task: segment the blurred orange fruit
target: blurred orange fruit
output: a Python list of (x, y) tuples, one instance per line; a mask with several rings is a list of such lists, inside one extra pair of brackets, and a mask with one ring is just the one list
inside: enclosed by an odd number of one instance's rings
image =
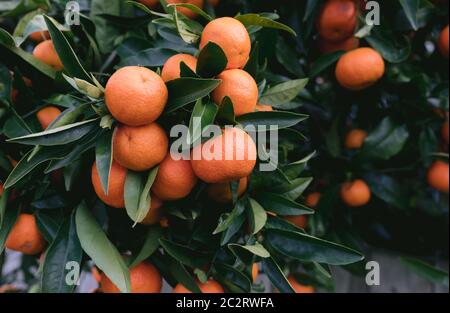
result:
[(352, 129), (347, 135), (345, 141), (345, 145), (347, 149), (358, 149), (362, 147), (366, 138), (367, 138), (368, 134), (367, 132), (361, 129)]
[(166, 82), (180, 78), (180, 67), (182, 61), (194, 72), (196, 72), (197, 62), (197, 58), (188, 54), (178, 54), (169, 58), (165, 63), (162, 70), (161, 75), (162, 79)]
[(439, 191), (445, 193), (449, 194), (449, 164), (443, 161), (438, 160), (434, 162), (430, 168), (429, 168), (427, 177), (429, 185)]
[(298, 293), (315, 293), (315, 288), (312, 286), (307, 286), (300, 284), (292, 275), (288, 275), (288, 280), (291, 285), (297, 294)]
[(5, 243), (5, 247), (11, 250), (21, 252), (27, 255), (35, 255), (43, 252), (47, 244), (44, 238), (40, 232), (37, 225), (35, 216), (31, 214), (25, 214), (23, 213), (19, 215), (17, 220), (10, 232)]
[(323, 6), (318, 19), (317, 25), (320, 36), (325, 40), (337, 42), (345, 40), (353, 35), (357, 24), (357, 9), (354, 1), (348, 0), (328, 0)]
[(59, 71), (63, 69), (63, 65), (56, 51), (52, 40), (45, 40), (38, 44), (34, 49), (33, 54), (37, 59)]
[[(202, 293), (224, 293), (224, 290), (222, 286), (217, 282), (213, 280), (209, 280), (204, 283), (197, 282), (197, 284)], [(173, 293), (192, 293), (192, 292), (181, 284), (179, 284), (173, 289)]]
[(163, 203), (159, 198), (152, 194), (151, 197), (151, 202), (150, 209), (143, 221), (141, 223), (145, 225), (153, 225), (159, 223), (161, 219), (162, 215), (161, 208), (163, 204)]
[(319, 203), (321, 196), (322, 195), (318, 192), (315, 192), (308, 194), (305, 199), (305, 205), (311, 208), (316, 208)]
[[(215, 201), (221, 203), (228, 203), (232, 202), (232, 193), (229, 182), (225, 182), (227, 183), (222, 183), (210, 184), (207, 189), (208, 196)], [(240, 179), (237, 193), (239, 198), (247, 189), (248, 183), (248, 177), (243, 177), (245, 178)]]
[(442, 55), (448, 58), (449, 56), (449, 25), (447, 25), (442, 31), (439, 38), (439, 49)]
[(48, 106), (38, 111), (37, 116), (38, 121), (41, 125), (42, 129), (47, 129), (50, 124), (61, 114), (61, 111), (56, 107), (52, 106)]
[(30, 40), (34, 41), (35, 42), (41, 42), (44, 40), (46, 40), (50, 39), (50, 35), (48, 31), (42, 31), (44, 32), (39, 31), (38, 32), (34, 32), (29, 35)]
[(344, 203), (351, 207), (358, 207), (366, 205), (370, 201), (371, 197), (371, 192), (369, 187), (362, 179), (357, 179), (357, 180), (346, 182), (342, 184), (340, 194), (342, 199)]

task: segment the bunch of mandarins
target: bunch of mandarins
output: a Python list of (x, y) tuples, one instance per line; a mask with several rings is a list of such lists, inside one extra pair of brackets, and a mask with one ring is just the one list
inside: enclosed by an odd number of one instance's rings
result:
[[(209, 184), (207, 194), (219, 203), (231, 202), (232, 196), (230, 182), (239, 181), (238, 195), (242, 195), (247, 188), (248, 178), (256, 164), (256, 146), (252, 138), (240, 128), (225, 128), (220, 135), (194, 147), (190, 153), (196, 157), (186, 160), (176, 153), (169, 152), (169, 140), (165, 130), (156, 122), (164, 110), (168, 101), (168, 90), (165, 83), (180, 78), (180, 66), (182, 62), (196, 72), (197, 60), (193, 55), (179, 54), (168, 59), (164, 65), (160, 75), (144, 67), (130, 66), (119, 69), (108, 80), (105, 90), (105, 102), (108, 109), (117, 122), (113, 135), (113, 159), (107, 192), (103, 189), (95, 161), (92, 167), (92, 182), (95, 192), (102, 201), (112, 207), (125, 208), (124, 187), (128, 171), (145, 172), (159, 165), (155, 180), (151, 188), (151, 206), (148, 214), (141, 223), (146, 224), (154, 224), (160, 222), (163, 215), (162, 208), (165, 201), (173, 201), (188, 197), (199, 179)], [(255, 111), (258, 98), (258, 89), (255, 80), (242, 69), (249, 59), (251, 44), (250, 36), (242, 23), (232, 18), (226, 17), (211, 21), (205, 28), (201, 38), (200, 49), (204, 48), (209, 42), (213, 42), (222, 48), (228, 60), (227, 68), (216, 77), (221, 80), (221, 84), (212, 92), (211, 97), (219, 107), (226, 96), (232, 100), (236, 116)], [(151, 264), (143, 263), (130, 270), (132, 292), (158, 292), (161, 288), (161, 276)], [(198, 285), (203, 292), (223, 292), (222, 288), (217, 282), (210, 280)], [(104, 274), (101, 280), (101, 288), (103, 292), (117, 292), (118, 290)], [(213, 152), (218, 147), (222, 150), (219, 158), (205, 158), (203, 151)], [(186, 288), (180, 285), (175, 288), (173, 292), (187, 292)], [(243, 152), (243, 158), (238, 158), (238, 151)], [(225, 158), (232, 155), (231, 159)]]

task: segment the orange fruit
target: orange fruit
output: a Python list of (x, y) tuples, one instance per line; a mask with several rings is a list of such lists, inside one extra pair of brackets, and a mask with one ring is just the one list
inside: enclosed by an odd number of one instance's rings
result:
[(135, 66), (128, 66), (120, 69), (113, 74), (106, 85), (105, 92), (105, 101), (108, 108), (113, 117), (122, 123), (131, 126), (140, 126), (152, 123), (161, 115), (166, 105), (168, 98), (168, 91), (166, 85), (159, 75), (147, 68)]
[[(130, 269), (131, 293), (160, 293), (162, 286), (162, 278), (160, 274), (156, 268), (151, 263), (143, 262)], [(101, 288), (104, 293), (119, 293), (120, 291), (108, 277), (102, 272)]]
[(298, 227), (304, 229), (306, 228), (308, 224), (308, 220), (306, 216), (300, 215), (302, 216), (286, 216), (285, 219), (286, 220)]
[(4, 191), (4, 186), (1, 182), (0, 184), (0, 197), (3, 195)]
[(97, 195), (102, 201), (110, 206), (117, 208), (125, 208), (124, 193), (124, 189), (127, 173), (127, 169), (123, 167), (115, 161), (113, 161), (109, 177), (108, 195), (105, 194), (101, 183), (96, 164), (95, 161), (92, 167), (91, 178), (94, 189)]
[(441, 134), (443, 139), (448, 146), (449, 142), (449, 121), (447, 120), (443, 125), (441, 130)]
[(200, 49), (203, 49), (209, 42), (213, 42), (222, 48), (228, 60), (227, 69), (236, 69), (243, 68), (249, 59), (251, 48), (251, 41), (247, 30), (241, 22), (231, 17), (223, 17), (214, 20), (207, 24), (202, 33), (200, 45)]
[(428, 171), (427, 179), (430, 186), (443, 193), (449, 193), (449, 164), (443, 161), (438, 160), (434, 162)]
[(300, 284), (292, 275), (288, 275), (288, 280), (291, 285), (297, 294), (298, 293), (313, 293), (315, 292), (315, 288), (312, 286), (307, 286)]
[(319, 203), (321, 196), (322, 195), (318, 192), (314, 192), (307, 195), (305, 199), (305, 205), (311, 208), (316, 208)]
[(196, 72), (197, 62), (197, 58), (188, 54), (178, 54), (169, 58), (164, 65), (161, 74), (162, 79), (166, 82), (180, 78), (180, 65), (183, 61), (192, 71)]
[(204, 144), (196, 146), (193, 150), (193, 156), (191, 162), (193, 170), (197, 177), (208, 183), (222, 183), (239, 180), (250, 175), (256, 164), (256, 157), (257, 155), (256, 146), (252, 138), (245, 132), (238, 128), (225, 128), (222, 134), (207, 141)]
[(91, 270), (91, 273), (94, 279), (99, 283), (101, 282), (102, 277), (97, 267), (95, 266), (93, 266)]
[(220, 105), (225, 97), (227, 96), (232, 100), (235, 115), (238, 116), (248, 113), (254, 112), (258, 101), (258, 88), (256, 83), (252, 76), (243, 70), (237, 69), (230, 70), (227, 70), (221, 73), (218, 77), (222, 81), (218, 87), (213, 91), (212, 96), (213, 99), (216, 104)]
[(50, 124), (61, 114), (61, 111), (56, 107), (52, 106), (48, 106), (38, 111), (37, 116), (39, 122), (40, 122), (42, 129), (47, 129)]
[(158, 6), (159, 2), (159, 0), (138, 0), (139, 2), (143, 4), (149, 8), (154, 8)]
[[(197, 282), (197, 284), (200, 289), (202, 293), (224, 293), (224, 290), (222, 286), (217, 282), (213, 280), (209, 280), (204, 283)], [(173, 293), (192, 293), (192, 292), (181, 284), (179, 284), (173, 289)]]
[(448, 58), (449, 56), (449, 25), (447, 25), (442, 31), (439, 38), (439, 49), (442, 55)]
[(163, 200), (167, 200), (168, 201), (181, 199), (187, 196), (195, 186), (197, 182), (197, 178), (192, 168), (190, 160), (177, 160), (169, 153), (162, 163), (160, 164), (159, 169), (151, 190), (156, 196)]
[(120, 125), (115, 129), (113, 137), (113, 151), (114, 159), (122, 166), (128, 169), (136, 171), (144, 171), (152, 168), (164, 160), (165, 156), (167, 155), (169, 142), (165, 131), (156, 123), (152, 123), (147, 125), (134, 127), (125, 125)]
[(358, 180), (346, 182), (341, 187), (341, 192), (340, 190), (341, 198), (344, 203), (351, 207), (358, 207), (366, 205), (370, 201), (371, 197), (371, 192), (369, 186), (362, 180), (358, 179)]
[[(181, 3), (191, 4), (196, 6), (202, 9), (204, 4), (204, 0), (167, 0), (168, 5), (169, 4), (183, 4)], [(177, 11), (181, 13), (187, 17), (193, 19), (197, 17), (197, 13), (196, 13), (190, 9), (182, 7), (177, 7)]]
[(359, 47), (360, 41), (358, 38), (352, 36), (348, 38), (341, 41), (336, 42), (330, 41), (320, 38), (318, 43), (319, 49), (322, 53), (326, 54), (331, 53), (338, 51), (350, 51), (355, 49)]
[(256, 281), (259, 274), (259, 268), (257, 264), (255, 262), (252, 267), (252, 279), (254, 283)]
[(326, 40), (336, 42), (342, 41), (352, 36), (355, 30), (357, 22), (357, 9), (355, 3), (350, 0), (329, 0), (323, 6), (318, 19), (317, 24), (318, 30), (320, 37)]
[(371, 48), (358, 48), (343, 55), (338, 62), (336, 68), (336, 77), (339, 83), (344, 87), (351, 90), (361, 90), (371, 86), (377, 82), (384, 75), (385, 69), (385, 64), (383, 58), (378, 52)]
[(43, 42), (41, 41), (46, 40), (50, 39), (50, 35), (48, 31), (44, 31), (42, 32), (38, 31), (30, 34), (29, 37), (32, 41), (37, 42)]
[(11, 230), (7, 238), (5, 245), (8, 249), (21, 252), (27, 255), (35, 255), (43, 252), (47, 244), (44, 238), (39, 231), (36, 223), (36, 219), (34, 215), (30, 214), (26, 214), (22, 213), (18, 217), (17, 221)]
[(347, 135), (345, 141), (345, 145), (347, 149), (358, 149), (362, 147), (366, 138), (369, 134), (365, 131), (360, 129), (352, 129)]
[[(225, 182), (227, 183), (222, 183), (210, 184), (207, 189), (208, 196), (215, 201), (221, 203), (228, 203), (232, 202), (232, 193), (229, 182)], [(247, 190), (248, 178), (244, 177), (245, 178), (240, 179), (238, 189), (238, 198)]]
[(151, 204), (150, 209), (143, 221), (141, 223), (145, 225), (153, 225), (159, 223), (162, 215), (161, 208), (163, 204), (163, 203), (159, 198), (152, 194), (151, 197)]
[(273, 111), (273, 107), (269, 105), (259, 104), (257, 104), (256, 107), (256, 111), (264, 112), (268, 112)]
[(38, 44), (34, 49), (33, 54), (37, 59), (59, 71), (63, 69), (63, 65), (57, 53), (53, 44), (52, 40), (45, 40)]

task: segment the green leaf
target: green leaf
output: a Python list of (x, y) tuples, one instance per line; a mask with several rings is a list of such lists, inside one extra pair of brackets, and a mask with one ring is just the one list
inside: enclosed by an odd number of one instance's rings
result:
[(109, 240), (92, 214), (88, 209), (85, 203), (81, 203), (76, 210), (76, 229), (82, 248), (91, 258), (99, 269), (104, 272), (107, 277), (114, 283), (121, 292), (131, 292), (130, 273), (121, 255)]
[(246, 26), (259, 26), (287, 31), (289, 33), (295, 36), (297, 36), (296, 32), (293, 29), (288, 26), (281, 23), (275, 21), (269, 18), (256, 14), (245, 14), (243, 15), (239, 15), (234, 18), (238, 20)]
[(165, 110), (166, 114), (177, 110), (188, 104), (196, 101), (206, 96), (216, 88), (221, 82), (221, 80), (211, 79), (189, 78), (180, 78), (167, 82), (167, 87), (169, 91), (169, 100)]
[(196, 31), (197, 30), (191, 27), (192, 24), (188, 23), (183, 19), (182, 15), (179, 14), (177, 10), (174, 10), (174, 11), (173, 15), (177, 31), (185, 43), (191, 44), (196, 43), (200, 38), (200, 33)]
[(236, 118), (236, 121), (244, 127), (250, 126), (254, 126), (257, 131), (259, 130), (259, 127), (265, 126), (264, 132), (265, 131), (288, 128), (294, 126), (307, 119), (308, 117), (307, 115), (284, 111), (274, 111), (270, 112), (254, 112), (245, 114), (240, 116)]
[(282, 293), (296, 293), (292, 287), (280, 267), (272, 257), (262, 259), (262, 265), (264, 273), (266, 274), (273, 285), (275, 287)]
[(407, 209), (409, 207), (409, 203), (410, 199), (409, 195), (402, 184), (394, 178), (386, 175), (378, 174), (371, 175), (367, 175), (364, 177), (366, 182), (369, 184), (371, 190), (376, 196), (384, 201), (388, 204), (393, 206), (401, 210)]
[(11, 230), (15, 224), (20, 213), (18, 209), (7, 209), (3, 217), (0, 229), (0, 255), (3, 253), (5, 246), (6, 241)]
[(190, 136), (188, 139), (188, 143), (189, 145), (193, 144), (194, 145), (200, 141), (202, 137), (202, 133), (205, 128), (213, 124), (215, 119), (218, 112), (218, 106), (211, 101), (199, 99), (196, 103), (192, 112), (189, 125), (189, 130)]
[(162, 228), (159, 226), (149, 226), (148, 232), (147, 232), (144, 243), (141, 249), (137, 255), (133, 259), (129, 266), (131, 268), (137, 265), (142, 262), (148, 258), (156, 251), (159, 246), (159, 241), (162, 236), (163, 232)]
[(417, 31), (418, 29), (418, 13), (420, 0), (400, 0), (399, 2), (403, 9), (407, 18), (411, 25), (414, 30)]
[(196, 250), (192, 249), (189, 247), (178, 244), (162, 238), (159, 241), (164, 250), (175, 259), (180, 262), (190, 267), (196, 268), (200, 268), (204, 266), (209, 265), (211, 261), (211, 257), (209, 254)]
[(300, 92), (304, 89), (309, 81), (309, 79), (296, 79), (298, 80), (293, 80), (282, 83), (268, 89), (262, 96), (259, 100), (259, 103), (276, 107), (289, 102), (296, 98)]
[(112, 165), (113, 159), (113, 145), (112, 141), (113, 137), (113, 132), (104, 132), (98, 140), (95, 146), (96, 162), (97, 171), (98, 171), (101, 183), (103, 189), (105, 194), (108, 195), (109, 185), (109, 177)]
[(7, 203), (9, 198), (9, 193), (11, 192), (7, 189), (8, 190), (3, 190), (3, 186), (0, 187), (2, 192), (2, 193), (0, 196), (0, 225), (2, 225), (2, 224), (6, 210)]
[(308, 77), (312, 78), (316, 77), (326, 69), (335, 63), (339, 60), (341, 56), (345, 54), (346, 53), (342, 51), (339, 51), (327, 54), (326, 54), (319, 57), (313, 64)]
[(107, 1), (101, 0), (91, 0), (90, 15), (92, 19), (95, 24), (96, 28), (95, 36), (99, 45), (101, 52), (105, 54), (110, 53), (114, 48), (117, 38), (121, 34), (121, 30), (104, 19), (98, 15), (103, 14), (117, 15), (116, 16), (121, 15), (121, 8), (123, 1), (121, 0), (111, 0)]
[(223, 216), (226, 217), (222, 219), (217, 227), (214, 231), (213, 234), (217, 234), (226, 231), (232, 224), (236, 218), (242, 214), (245, 210), (245, 205), (243, 201), (244, 200), (239, 200), (234, 207), (231, 213)]
[(174, 6), (179, 7), (183, 7), (189, 9), (200, 16), (204, 18), (208, 21), (212, 21), (213, 19), (211, 16), (197, 6), (189, 3), (176, 3), (174, 4), (169, 4), (168, 7)]
[(262, 258), (266, 258), (270, 257), (270, 254), (260, 243), (256, 242), (255, 244), (251, 245), (245, 245), (233, 244), (229, 244), (228, 247), (233, 248), (238, 247), (248, 251), (255, 255), (260, 257)]
[(210, 41), (200, 52), (198, 59), (196, 72), (200, 77), (207, 78), (211, 78), (216, 76), (222, 72), (226, 68), (228, 61), (226, 56), (221, 47), (216, 44)]
[(67, 284), (66, 276), (69, 275), (67, 271), (73, 269), (66, 267), (69, 262), (75, 262), (81, 269), (81, 264), (83, 252), (76, 232), (75, 217), (75, 213), (72, 213), (71, 217), (67, 218), (59, 230), (55, 239), (46, 252), (42, 276), (42, 292), (49, 293), (68, 293), (73, 291), (76, 285), (75, 284), (71, 285)]
[(294, 216), (314, 214), (314, 210), (310, 209), (305, 206), (286, 198), (281, 195), (267, 192), (262, 192), (264, 193), (259, 194), (257, 198), (266, 211), (272, 212), (282, 216)]
[(396, 155), (402, 150), (409, 136), (409, 132), (406, 125), (399, 125), (389, 116), (382, 120), (375, 130), (373, 130), (365, 140), (361, 152), (361, 156), (366, 156), (370, 158), (387, 160)]
[(159, 67), (164, 65), (167, 60), (171, 57), (177, 53), (172, 50), (164, 48), (150, 48), (138, 52), (127, 57), (121, 60), (117, 67), (135, 66), (137, 65), (145, 67)]
[(156, 177), (159, 168), (158, 166), (154, 168), (146, 175), (146, 173), (139, 173), (129, 170), (127, 174), (125, 185), (125, 205), (128, 216), (135, 222), (135, 224), (142, 222), (147, 215), (150, 209), (151, 205), (151, 197), (150, 190), (153, 183)]
[(64, 35), (59, 29), (56, 25), (56, 22), (51, 18), (44, 14), (44, 18), (46, 23), (56, 51), (60, 58), (66, 72), (73, 77), (79, 78), (87, 81), (93, 83), (91, 76), (88, 74), (81, 64), (75, 52), (70, 45), (68, 41)]
[(264, 209), (257, 201), (253, 199), (249, 199), (250, 208), (249, 212), (249, 216), (250, 224), (252, 230), (252, 234), (256, 234), (257, 233), (263, 228), (266, 223), (267, 219), (267, 213)]
[(175, 278), (177, 282), (181, 284), (185, 287), (192, 292), (197, 293), (201, 293), (201, 291), (198, 286), (196, 281), (184, 266), (182, 263), (170, 257), (169, 257), (167, 261), (169, 265), (169, 270), (171, 275)]
[(292, 232), (277, 230), (266, 230), (265, 237), (270, 246), (280, 253), (289, 257), (302, 261), (323, 263), (333, 265), (345, 265), (354, 263), (363, 260), (364, 256), (358, 252), (350, 248), (302, 233), (298, 232)]
[(231, 266), (227, 264), (221, 263), (215, 263), (214, 266), (217, 271), (217, 277), (222, 286), (231, 292), (236, 293), (242, 293), (242, 292), (246, 293), (250, 292), (252, 283), (248, 277), (240, 271), (237, 270)]
[(419, 276), (424, 278), (436, 284), (440, 284), (448, 288), (449, 284), (449, 273), (435, 267), (430, 264), (426, 263), (421, 260), (415, 258), (405, 257), (400, 258), (404, 264)]
[(96, 121), (99, 119), (95, 118), (96, 119), (92, 119), (63, 126), (28, 135), (14, 138), (8, 140), (8, 142), (18, 143), (26, 145), (55, 146), (64, 145), (78, 140), (93, 130), (97, 127)]
[(2, 102), (9, 102), (10, 100), (12, 89), (12, 78), (8, 68), (2, 64), (0, 64), (0, 105)]
[(232, 100), (227, 96), (225, 96), (220, 105), (218, 111), (217, 118), (217, 122), (224, 125), (235, 125), (236, 123), (236, 119), (234, 111), (234, 106)]
[(252, 48), (249, 59), (245, 65), (243, 70), (249, 73), (255, 80), (256, 82), (259, 71), (259, 43), (255, 42), (252, 47)]
[(391, 63), (399, 63), (403, 62), (408, 59), (411, 53), (411, 42), (407, 36), (397, 36), (389, 30), (381, 29), (380, 31), (379, 27), (375, 27), (372, 32), (370, 36), (364, 37), (370, 45), (382, 55), (384, 59)]
[(33, 150), (31, 150), (23, 156), (16, 166), (10, 174), (7, 179), (5, 183), (5, 188), (9, 188), (13, 186), (18, 182), (39, 165), (47, 161), (58, 159), (62, 159), (68, 154), (69, 150), (67, 146), (60, 146), (56, 147), (43, 147), (30, 161), (28, 158)]
[(39, 230), (42, 234), (47, 242), (52, 243), (55, 239), (57, 235), (60, 228), (64, 221), (64, 217), (61, 210), (37, 210), (35, 214), (36, 220), (37, 225)]

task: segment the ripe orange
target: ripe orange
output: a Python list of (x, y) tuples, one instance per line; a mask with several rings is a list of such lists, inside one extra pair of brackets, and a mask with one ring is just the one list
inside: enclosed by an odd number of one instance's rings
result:
[(306, 286), (301, 284), (291, 275), (289, 275), (288, 280), (291, 285), (297, 294), (298, 293), (313, 293), (315, 292), (315, 288), (312, 286)]
[(449, 56), (449, 25), (447, 25), (443, 30), (440, 35), (439, 40), (439, 49), (442, 55), (448, 58)]
[(318, 192), (315, 192), (308, 194), (305, 199), (305, 205), (311, 208), (316, 208), (319, 203), (321, 196), (322, 195)]
[(27, 214), (21, 213), (16, 222), (8, 236), (5, 245), (8, 249), (21, 252), (27, 255), (35, 255), (43, 252), (47, 244), (44, 238), (39, 231), (36, 222), (35, 216), (31, 214)]
[(347, 149), (358, 149), (362, 147), (366, 138), (369, 134), (365, 131), (360, 129), (353, 129), (347, 134), (345, 142), (345, 145)]
[(214, 20), (207, 24), (202, 33), (200, 45), (200, 49), (203, 49), (209, 42), (213, 42), (222, 48), (228, 60), (227, 69), (234, 69), (243, 68), (249, 59), (251, 48), (251, 41), (247, 30), (241, 22), (231, 17), (223, 17)]
[[(226, 183), (218, 183), (209, 185), (207, 189), (208, 196), (215, 201), (221, 203), (228, 203), (232, 202), (232, 194), (230, 185), (227, 181)], [(248, 177), (244, 177), (239, 181), (238, 192), (238, 198), (247, 190), (248, 181)]]
[(216, 104), (220, 105), (225, 97), (227, 96), (232, 100), (235, 115), (238, 116), (248, 113), (254, 112), (258, 101), (258, 88), (256, 83), (252, 76), (243, 70), (237, 69), (230, 70), (227, 70), (221, 73), (217, 78), (223, 80), (218, 87), (213, 91), (212, 96), (213, 99)]
[[(217, 282), (213, 280), (209, 280), (204, 283), (197, 282), (197, 284), (200, 289), (202, 293), (224, 293), (224, 290), (222, 286)], [(192, 292), (181, 284), (179, 284), (173, 289), (173, 293), (192, 293)]]
[(325, 54), (332, 53), (338, 51), (350, 51), (355, 49), (359, 47), (360, 41), (358, 38), (352, 36), (342, 41), (334, 42), (326, 40), (320, 38), (318, 43), (320, 51)]
[(441, 130), (441, 134), (443, 139), (448, 146), (449, 142), (449, 121), (447, 120), (443, 125)]
[(371, 192), (369, 186), (362, 180), (358, 179), (358, 180), (346, 182), (341, 187), (341, 192), (340, 190), (341, 198), (344, 203), (351, 207), (358, 207), (366, 205), (370, 201), (371, 197)]
[(225, 128), (222, 134), (211, 139), (201, 145), (196, 146), (193, 150), (193, 156), (191, 161), (192, 167), (196, 175), (202, 180), (208, 183), (222, 183), (239, 180), (250, 175), (256, 164), (256, 158), (257, 154), (255, 142), (246, 132), (238, 128)]
[(159, 223), (162, 215), (161, 208), (163, 204), (163, 203), (159, 198), (152, 194), (151, 197), (151, 204), (149, 212), (141, 223), (145, 225), (153, 225)]
[[(162, 278), (160, 274), (156, 268), (151, 263), (143, 262), (130, 269), (131, 293), (160, 293), (162, 286)], [(119, 293), (120, 291), (108, 277), (103, 273), (101, 281), (101, 288), (104, 293)]]
[(307, 217), (302, 215), (303, 216), (286, 216), (285, 219), (286, 220), (298, 227), (304, 229), (306, 228), (308, 224), (308, 220)]
[(91, 273), (94, 279), (99, 283), (101, 282), (102, 277), (97, 267), (95, 266), (93, 266), (91, 270)]
[(162, 163), (161, 163), (155, 180), (152, 186), (152, 192), (158, 197), (163, 200), (167, 200), (168, 201), (181, 199), (187, 196), (195, 186), (197, 182), (197, 178), (192, 168), (190, 160), (175, 160), (171, 154), (169, 153)]
[(47, 129), (50, 124), (61, 114), (61, 111), (56, 107), (52, 106), (48, 106), (38, 111), (37, 116), (38, 119), (41, 125), (42, 129)]
[(161, 74), (162, 79), (166, 82), (169, 81), (180, 78), (180, 65), (183, 61), (192, 71), (196, 72), (197, 62), (197, 58), (188, 54), (177, 54), (168, 59), (164, 65)]
[(149, 8), (154, 8), (158, 6), (159, 2), (159, 0), (138, 0), (139, 2), (143, 4)]
[(63, 69), (63, 65), (57, 53), (53, 44), (52, 40), (45, 40), (38, 44), (34, 49), (33, 54), (37, 59), (59, 71)]
[(37, 42), (43, 42), (41, 41), (46, 40), (50, 39), (50, 35), (48, 31), (42, 31), (44, 32), (37, 31), (39, 32), (34, 32), (29, 35), (29, 37), (32, 41)]
[(336, 77), (339, 83), (344, 87), (351, 90), (361, 90), (373, 85), (384, 75), (385, 69), (385, 64), (383, 58), (378, 52), (371, 48), (358, 48), (343, 55), (337, 63), (336, 72)]
[[(170, 4), (178, 4), (185, 3), (195, 5), (201, 9), (202, 9), (204, 4), (204, 0), (167, 0), (167, 3)], [(197, 13), (187, 8), (181, 7), (177, 7), (177, 11), (181, 13), (187, 17), (193, 19), (197, 17)]]
[(105, 101), (108, 108), (113, 117), (124, 124), (131, 126), (140, 126), (152, 123), (161, 115), (166, 105), (168, 98), (168, 91), (166, 85), (159, 75), (147, 68), (135, 66), (128, 66), (120, 69), (113, 74), (106, 85), (105, 92)]
[(273, 111), (273, 107), (269, 105), (259, 104), (257, 104), (256, 107), (256, 111), (263, 112), (268, 112)]
[(96, 164), (95, 161), (92, 167), (91, 178), (94, 189), (97, 195), (102, 201), (110, 206), (117, 208), (125, 208), (124, 194), (124, 190), (125, 182), (127, 174), (127, 169), (118, 164), (116, 161), (113, 161), (109, 177), (109, 181), (108, 194), (105, 194), (101, 183)]
[(352, 36), (355, 30), (357, 22), (357, 9), (355, 3), (350, 0), (329, 0), (324, 5), (320, 13), (317, 24), (319, 34), (325, 40), (337, 42), (342, 41)]
[(134, 127), (132, 126), (120, 125), (115, 129), (113, 137), (113, 151), (114, 159), (123, 167), (136, 171), (144, 171), (152, 168), (164, 160), (168, 150), (168, 139), (164, 130), (156, 123), (152, 123), (147, 125)]
[(257, 264), (255, 262), (252, 267), (252, 278), (253, 282), (255, 282), (259, 274), (259, 268)]
[(427, 179), (430, 186), (441, 192), (449, 194), (449, 164), (445, 162), (439, 160), (434, 162), (428, 171)]

